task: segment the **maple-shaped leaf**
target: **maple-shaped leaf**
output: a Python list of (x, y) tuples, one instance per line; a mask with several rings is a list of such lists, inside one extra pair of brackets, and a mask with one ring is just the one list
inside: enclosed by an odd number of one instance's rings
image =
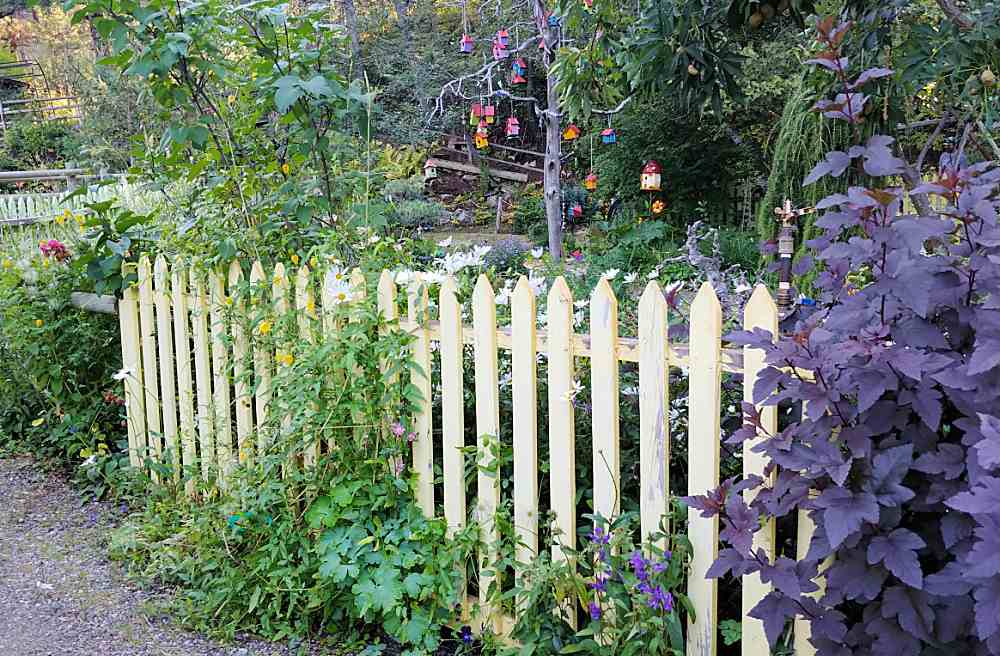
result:
[(966, 560), (968, 564), (967, 577), (985, 578), (1000, 575), (1000, 513), (993, 514), (980, 516), (979, 524), (974, 531), (976, 539), (973, 543)]
[(924, 473), (943, 475), (946, 480), (952, 480), (958, 478), (965, 470), (965, 450), (959, 444), (941, 443), (936, 451), (923, 454), (913, 463), (913, 468)]
[(966, 491), (956, 494), (945, 501), (946, 505), (956, 510), (969, 513), (974, 515), (995, 512), (1000, 508), (1000, 478), (990, 476), (979, 479), (976, 485)]
[(767, 595), (749, 612), (749, 616), (762, 621), (767, 639), (772, 647), (777, 644), (787, 622), (795, 617), (800, 608), (795, 599), (787, 597), (779, 592), (772, 592)]
[(802, 182), (802, 186), (808, 186), (828, 175), (838, 179), (850, 165), (852, 159), (847, 152), (839, 151), (830, 151), (822, 161), (818, 162)]
[(1000, 419), (994, 416), (979, 412), (980, 428), (983, 438), (974, 446), (979, 463), (984, 469), (991, 469), (1000, 465)]
[(909, 586), (919, 589), (923, 587), (923, 575), (916, 551), (925, 547), (926, 543), (916, 534), (904, 528), (898, 528), (886, 536), (879, 535), (872, 538), (867, 549), (867, 561), (869, 565), (883, 563), (890, 572)]
[(884, 569), (880, 567), (873, 568), (868, 565), (865, 555), (861, 549), (854, 549), (839, 552), (837, 558), (828, 568), (825, 573), (828, 593), (834, 602), (838, 602), (842, 600), (855, 600), (863, 602), (874, 600), (880, 594), (884, 582), (888, 575)]
[(878, 522), (879, 515), (878, 502), (873, 494), (866, 492), (855, 493), (845, 488), (835, 487), (823, 491), (816, 500), (816, 506), (822, 509), (822, 522), (828, 536), (830, 547), (835, 549), (843, 543), (846, 538), (859, 530), (865, 522), (874, 524)]
[(1000, 577), (993, 577), (988, 583), (975, 589), (973, 593), (975, 600), (974, 612), (976, 628), (979, 638), (984, 640), (993, 636), (1000, 632)]
[(924, 641), (930, 641), (934, 623), (935, 615), (929, 603), (930, 599), (928, 594), (924, 591), (902, 586), (892, 586), (884, 591), (881, 613), (883, 617), (890, 618), (895, 617), (903, 629), (910, 634)]
[(867, 174), (876, 177), (897, 175), (901, 173), (905, 164), (902, 159), (895, 157), (889, 147), (894, 141), (890, 136), (876, 135), (869, 139), (864, 156), (864, 169)]

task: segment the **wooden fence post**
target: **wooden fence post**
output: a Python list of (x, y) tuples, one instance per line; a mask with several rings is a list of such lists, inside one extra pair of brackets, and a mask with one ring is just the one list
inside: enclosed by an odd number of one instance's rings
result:
[(233, 372), (236, 412), (237, 450), (239, 463), (244, 464), (251, 461), (250, 437), (253, 431), (253, 412), (251, 391), (252, 385), (252, 368), (247, 366), (250, 355), (249, 340), (246, 327), (246, 305), (243, 292), (240, 288), (243, 280), (242, 268), (238, 260), (234, 260), (229, 267), (228, 280), (230, 297), (233, 301), (232, 335), (233, 343)]
[(416, 435), (412, 445), (413, 466), (418, 478), (416, 498), (418, 504), (426, 516), (430, 517), (434, 516), (434, 497), (433, 446), (431, 430), (432, 422), (432, 390), (431, 379), (432, 369), (429, 332), (427, 328), (429, 301), (427, 286), (423, 278), (419, 276), (407, 288), (408, 316), (411, 332), (414, 338), (410, 348), (414, 366), (410, 373), (411, 384), (419, 390), (422, 398), (414, 418), (414, 431)]
[(224, 311), (228, 299), (225, 286), (225, 277), (219, 272), (214, 270), (209, 273), (210, 297), (211, 345), (211, 355), (213, 378), (213, 398), (215, 425), (216, 455), (218, 466), (218, 480), (221, 488), (225, 490), (233, 468), (231, 402), (229, 371), (230, 360)]
[[(658, 531), (662, 521), (667, 532), (666, 519), (669, 509), (669, 464), (670, 458), (669, 425), (668, 321), (666, 300), (658, 283), (650, 280), (641, 298), (638, 309), (639, 335), (640, 483), (640, 500), (641, 534), (644, 540)], [(659, 546), (665, 549), (669, 546), (664, 543)]]
[[(759, 572), (742, 577), (742, 629), (741, 650), (742, 656), (769, 656), (770, 650), (761, 621), (750, 617), (749, 612), (771, 591), (772, 585), (761, 582)], [(765, 285), (757, 285), (744, 310), (744, 329), (750, 331), (759, 328), (769, 331), (776, 340), (778, 333), (778, 310)], [(754, 404), (753, 388), (761, 373), (766, 367), (764, 350), (743, 347), (743, 401)], [(753, 475), (763, 477), (767, 459), (763, 454), (754, 452), (753, 448), (766, 439), (766, 434), (759, 434), (756, 438), (743, 442), (743, 478)], [(763, 550), (772, 562), (775, 555), (775, 523), (772, 517), (754, 537), (754, 551)], [(777, 406), (756, 405), (762, 425), (768, 435), (774, 435), (777, 431)], [(753, 499), (753, 493), (748, 490), (743, 492), (745, 501), (749, 504)]]
[[(704, 495), (719, 485), (721, 421), (721, 308), (711, 284), (707, 282), (702, 285), (691, 306), (690, 349), (688, 465), (688, 495)], [(715, 656), (717, 649), (717, 580), (706, 578), (707, 571), (718, 556), (719, 517), (703, 518), (697, 510), (688, 508), (688, 531), (693, 550), (688, 581), (688, 595), (696, 613), (695, 620), (688, 619), (687, 656)]]
[[(524, 565), (532, 563), (538, 554), (538, 472), (537, 449), (537, 381), (536, 360), (537, 346), (536, 323), (536, 301), (534, 293), (526, 277), (521, 276), (514, 290), (511, 302), (512, 348), (513, 455), (514, 489), (514, 526), (518, 538), (517, 561)], [(522, 576), (519, 570), (515, 575)]]
[(141, 349), (138, 313), (138, 292), (135, 286), (128, 286), (123, 291), (123, 298), (120, 304), (119, 314), (122, 338), (122, 348), (125, 395), (130, 465), (137, 468), (142, 466), (146, 448), (146, 427), (140, 349)]
[(461, 450), (465, 445), (463, 360), (464, 348), (461, 306), (457, 299), (456, 284), (453, 276), (448, 276), (441, 285), (439, 305), (441, 333), (440, 348), (441, 368), (444, 487), (444, 512), (451, 536), (466, 524), (466, 499), (464, 454)]
[(619, 403), (619, 366), (617, 357), (618, 335), (618, 303), (606, 278), (601, 278), (593, 292), (590, 300), (592, 418), (593, 434), (593, 464), (594, 512), (610, 523), (620, 514), (620, 488)]
[(195, 492), (193, 476), (197, 458), (195, 438), (196, 431), (195, 427), (194, 392), (191, 367), (191, 339), (189, 306), (186, 285), (188, 278), (183, 268), (175, 265), (171, 274), (171, 290), (174, 313), (173, 317), (177, 373), (178, 397), (183, 466), (187, 477), (186, 490), (189, 495)]
[[(312, 322), (315, 315), (315, 301), (310, 270), (308, 266), (304, 265), (297, 270), (295, 285), (295, 305), (299, 339), (308, 344), (314, 343), (314, 338)], [(303, 465), (307, 468), (315, 468), (319, 454), (319, 441), (313, 435), (303, 435), (302, 451)]]
[(209, 312), (209, 303), (204, 284), (198, 272), (192, 268), (190, 272), (193, 301), (192, 315), (197, 404), (199, 447), (202, 476), (205, 482), (211, 481), (211, 471), (215, 464), (215, 445), (213, 425), (210, 357), (208, 320)]
[(154, 266), (154, 302), (156, 317), (162, 411), (163, 415), (163, 429), (164, 447), (169, 454), (174, 480), (180, 481), (181, 462), (178, 441), (178, 424), (174, 354), (174, 342), (170, 304), (169, 275), (166, 259), (161, 255), (156, 258)]
[(253, 330), (253, 363), (256, 386), (254, 397), (255, 424), (257, 433), (256, 440), (256, 453), (258, 458), (265, 454), (269, 445), (268, 432), (268, 412), (271, 399), (272, 371), (273, 361), (271, 351), (263, 345), (274, 324), (270, 303), (266, 302), (269, 296), (269, 287), (263, 267), (259, 260), (255, 260), (251, 267), (250, 278), (252, 293), (254, 314), (262, 313), (262, 317)]
[[(139, 312), (142, 358), (143, 386), (145, 397), (147, 448), (147, 457), (154, 459), (159, 463), (161, 454), (162, 426), (160, 415), (160, 407), (153, 293), (152, 268), (148, 257), (144, 256), (139, 260), (138, 268)], [(153, 481), (158, 483), (159, 477), (155, 467), (150, 469), (150, 474)]]

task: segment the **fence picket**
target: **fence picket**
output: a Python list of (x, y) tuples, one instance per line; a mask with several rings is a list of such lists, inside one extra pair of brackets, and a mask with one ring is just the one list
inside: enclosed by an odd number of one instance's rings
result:
[(538, 473), (537, 450), (537, 382), (536, 360), (537, 344), (536, 315), (536, 301), (534, 293), (526, 277), (521, 276), (514, 290), (511, 301), (511, 315), (513, 350), (512, 359), (513, 444), (514, 492), (514, 523), (518, 541), (516, 556), (519, 563), (528, 564), (534, 561), (538, 552)]
[(499, 439), (499, 383), (495, 294), (487, 276), (480, 274), (473, 293), (473, 319), (475, 366), (476, 427), (479, 464), (477, 479), (477, 518), (481, 527), (481, 541), (486, 546), (480, 557), (479, 594), (487, 626), (498, 627), (499, 619), (490, 604), (485, 601), (496, 578), (491, 572), (497, 560), (497, 548), (498, 532), (494, 517), (500, 502), (499, 475), (491, 470), (496, 464), (492, 444)]
[[(564, 549), (576, 549), (576, 490), (574, 397), (577, 391), (574, 376), (573, 334), (573, 297), (565, 280), (561, 275), (554, 282), (548, 294), (547, 305), (548, 320), (549, 444), (551, 454), (566, 454), (559, 458), (551, 457), (550, 470), (551, 510), (555, 514), (554, 529), (559, 535), (552, 548), (553, 561), (567, 559)], [(575, 621), (575, 613), (571, 613), (571, 621)]]
[[(350, 323), (357, 323), (360, 319), (360, 311), (364, 306), (363, 302), (366, 297), (366, 280), (364, 274), (359, 268), (355, 268), (349, 277), (350, 297), (354, 305), (349, 318)], [(368, 429), (362, 424), (366, 421), (364, 409), (357, 407), (352, 410), (352, 420), (355, 426), (354, 433), (356, 440), (362, 440)], [(357, 378), (363, 375), (360, 365), (355, 365), (349, 374)]]
[(146, 427), (144, 401), (144, 394), (142, 388), (141, 347), (138, 307), (138, 289), (134, 286), (129, 286), (123, 292), (123, 297), (119, 304), (119, 312), (122, 340), (123, 370), (125, 374), (124, 385), (124, 396), (126, 404), (128, 442), (130, 463), (132, 467), (141, 467), (146, 449)]
[(191, 270), (192, 312), (196, 389), (197, 393), (196, 402), (198, 422), (198, 443), (203, 481), (211, 481), (211, 471), (215, 464), (215, 445), (213, 425), (210, 357), (208, 320), (209, 316), (209, 301), (202, 278), (195, 270)]
[[(310, 270), (308, 266), (304, 265), (296, 273), (295, 290), (295, 303), (299, 335), (300, 340), (307, 343), (314, 343), (314, 338), (312, 321), (315, 315), (315, 303)], [(303, 464), (307, 467), (315, 467), (319, 454), (319, 442), (312, 435), (305, 435), (302, 447)]]
[(463, 330), (460, 305), (457, 299), (456, 284), (453, 276), (448, 276), (441, 285), (439, 303), (441, 334), (440, 346), (442, 398), (442, 439), (444, 478), (444, 510), (450, 536), (466, 524), (465, 460), (462, 450), (465, 443), (464, 411)]
[(214, 406), (216, 451), (220, 484), (224, 490), (233, 468), (231, 398), (229, 374), (230, 357), (224, 309), (228, 303), (224, 276), (216, 271), (211, 271), (209, 277), (211, 307), (210, 311)]
[(252, 296), (254, 300), (254, 316), (263, 310), (263, 316), (254, 328), (253, 347), (253, 363), (255, 383), (254, 398), (254, 408), (256, 432), (256, 453), (259, 458), (266, 452), (268, 446), (267, 427), (268, 408), (271, 400), (272, 362), (271, 351), (262, 344), (273, 325), (267, 302), (261, 302), (261, 297), (267, 299), (268, 291), (264, 270), (260, 260), (255, 260), (251, 268), (250, 280), (253, 291)]
[(251, 449), (248, 443), (253, 430), (253, 415), (250, 374), (247, 362), (250, 352), (245, 323), (245, 305), (243, 293), (240, 289), (243, 278), (242, 268), (238, 260), (234, 260), (229, 267), (228, 280), (230, 297), (234, 299), (231, 327), (233, 344), (233, 376), (236, 413), (236, 439), (239, 463), (243, 464), (250, 461)]
[[(272, 283), (272, 298), (276, 317), (275, 322), (276, 326), (282, 325), (289, 311), (288, 290), (288, 281), (284, 264), (279, 261), (274, 268)], [(282, 357), (287, 355), (286, 351), (290, 351), (293, 345), (286, 343), (281, 343), (276, 346), (275, 359), (275, 373), (281, 365)], [(287, 415), (282, 418), (281, 430), (283, 439), (291, 424), (291, 417)]]
[[(148, 257), (144, 256), (139, 260), (138, 268), (139, 312), (142, 358), (143, 386), (145, 397), (144, 404), (146, 415), (147, 456), (159, 463), (162, 450), (161, 442), (162, 432), (158, 378), (157, 355), (153, 293), (152, 268)], [(159, 481), (157, 470), (154, 466), (149, 472), (154, 483)]]
[[(761, 581), (759, 572), (742, 577), (742, 625), (741, 652), (743, 656), (769, 656), (770, 650), (761, 621), (750, 617), (749, 612), (771, 591), (772, 586)], [(756, 328), (767, 330), (776, 338), (778, 334), (778, 309), (764, 285), (757, 285), (744, 310), (744, 330), (751, 331)], [(754, 404), (753, 387), (765, 367), (763, 350), (744, 347), (743, 401)], [(766, 456), (751, 450), (765, 438), (763, 434), (743, 443), (743, 473), (745, 478), (751, 475), (765, 476)], [(754, 551), (763, 550), (772, 562), (775, 555), (775, 523), (772, 517), (754, 537)], [(777, 432), (777, 407), (758, 405), (761, 423), (766, 432), (773, 435)], [(748, 490), (743, 493), (747, 504), (753, 500), (753, 493)]]
[[(703, 495), (718, 486), (720, 461), (721, 307), (711, 284), (707, 282), (702, 285), (691, 306), (690, 350), (688, 464), (688, 495)], [(695, 619), (688, 619), (687, 656), (715, 656), (717, 648), (717, 579), (706, 579), (707, 571), (718, 555), (719, 516), (708, 519), (701, 517), (697, 510), (688, 508), (688, 532), (693, 551), (688, 580), (688, 595), (695, 611)]]
[[(797, 516), (796, 557), (799, 561), (804, 560), (807, 555), (810, 543), (816, 528), (815, 524), (809, 516), (807, 510), (799, 509)], [(808, 620), (801, 616), (796, 616), (793, 625), (793, 653), (797, 656), (812, 656), (817, 652), (809, 641), (811, 637), (811, 626)]]
[(663, 521), (667, 533), (666, 518), (669, 507), (669, 464), (670, 458), (669, 423), (668, 344), (667, 340), (668, 320), (667, 304), (661, 288), (656, 281), (650, 281), (640, 300), (638, 310), (639, 336), (640, 486), (640, 502), (641, 534), (644, 540), (657, 531)]
[(186, 486), (188, 495), (194, 493), (193, 469), (196, 464), (194, 393), (191, 366), (191, 341), (189, 299), (186, 287), (188, 278), (183, 268), (175, 266), (171, 274), (171, 291), (174, 310), (174, 331), (177, 377), (180, 437), (182, 445), (182, 461), (185, 474), (188, 478)]
[(618, 325), (618, 303), (607, 279), (602, 278), (592, 293), (590, 302), (591, 332), (591, 373), (593, 444), (593, 467), (594, 513), (610, 522), (620, 514), (619, 384), (619, 365), (617, 357)]
[(418, 403), (414, 419), (414, 431), (416, 436), (412, 444), (413, 467), (417, 474), (416, 501), (425, 514), (431, 518), (434, 514), (434, 498), (433, 445), (431, 432), (432, 420), (432, 396), (430, 340), (427, 328), (429, 301), (426, 282), (419, 276), (407, 289), (407, 297), (408, 317), (414, 339), (411, 345), (411, 355), (414, 367), (411, 371), (411, 384), (419, 390), (422, 398)]
[(155, 308), (163, 426), (164, 447), (169, 456), (175, 482), (180, 479), (180, 454), (178, 450), (178, 424), (174, 353), (174, 346), (168, 277), (169, 275), (166, 259), (161, 255), (156, 258), (154, 266), (154, 304)]

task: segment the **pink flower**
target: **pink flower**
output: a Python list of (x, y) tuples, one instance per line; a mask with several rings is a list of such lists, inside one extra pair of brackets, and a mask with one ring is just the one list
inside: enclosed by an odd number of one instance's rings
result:
[(407, 441), (412, 443), (413, 442), (414, 442), (417, 436), (414, 432), (410, 432), (407, 436)]
[(578, 262), (582, 260), (583, 256), (582, 251), (578, 249), (579, 250), (574, 250), (571, 254), (572, 257)]
[(40, 251), (44, 257), (54, 257), (57, 261), (62, 262), (70, 257), (70, 253), (64, 244), (55, 239), (52, 239), (40, 242)]
[(401, 423), (397, 421), (391, 425), (390, 429), (393, 434), (398, 437), (402, 437), (406, 431), (405, 427)]
[(399, 477), (405, 470), (405, 463), (402, 458), (395, 460), (393, 465), (393, 469), (396, 476)]

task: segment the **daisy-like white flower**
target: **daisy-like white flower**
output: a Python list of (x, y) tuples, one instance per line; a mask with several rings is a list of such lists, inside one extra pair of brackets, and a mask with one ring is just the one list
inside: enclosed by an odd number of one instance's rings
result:
[(752, 290), (752, 286), (745, 282), (741, 282), (736, 285), (734, 291), (739, 294), (745, 293)]
[(449, 237), (437, 243), (438, 246), (442, 248), (447, 248), (451, 246), (453, 242), (453, 237)]
[(531, 256), (535, 259), (540, 259), (544, 254), (544, 248), (540, 247), (531, 250)]
[(512, 293), (511, 289), (508, 285), (501, 289), (500, 292), (496, 295), (495, 300), (496, 304), (505, 306), (509, 304)]
[(630, 272), (623, 276), (623, 281), (627, 284), (631, 284), (635, 282), (637, 278), (638, 274), (634, 272)]
[(133, 375), (133, 373), (130, 369), (122, 368), (112, 376), (113, 380), (120, 382), (126, 380), (128, 377)]
[(574, 380), (573, 387), (569, 390), (562, 396), (562, 400), (566, 402), (573, 402), (575, 399), (583, 390), (582, 385), (578, 380)]
[(620, 272), (620, 270), (615, 268), (604, 271), (601, 275), (601, 277), (609, 281), (615, 279)]
[(647, 275), (647, 279), (650, 280), (654, 280), (659, 278), (660, 273), (658, 268), (657, 268), (648, 273)]
[(327, 275), (324, 283), (325, 287), (326, 296), (334, 305), (346, 302), (351, 300), (351, 289), (348, 281), (344, 278), (338, 279), (336, 270), (331, 270)]
[(574, 302), (574, 307), (581, 309), (586, 308), (589, 304), (589, 299), (582, 299)]

